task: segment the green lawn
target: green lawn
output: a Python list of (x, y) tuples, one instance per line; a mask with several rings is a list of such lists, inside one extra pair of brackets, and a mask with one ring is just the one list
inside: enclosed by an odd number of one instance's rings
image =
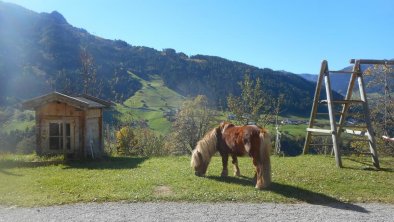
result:
[(220, 157), (214, 157), (205, 177), (195, 177), (189, 165), (189, 157), (154, 157), (150, 158), (134, 157), (113, 157), (103, 161), (74, 162), (64, 163), (60, 158), (44, 159), (33, 156), (0, 155), (0, 204), (24, 206), (64, 204), (80, 202), (129, 201), (177, 201), (200, 202), (221, 202), (225, 201), (244, 202), (282, 202), (291, 203), (298, 202), (321, 203), (358, 202), (375, 202), (394, 203), (394, 157), (381, 158), (382, 171), (377, 171), (370, 167), (370, 160), (356, 157), (343, 159), (345, 168), (341, 169), (335, 167), (334, 157), (310, 155), (295, 157), (272, 157), (272, 172), (273, 184), (269, 190), (261, 191), (255, 189), (251, 179), (253, 175), (253, 167), (250, 158), (240, 158), (241, 177), (220, 178), (221, 162)]

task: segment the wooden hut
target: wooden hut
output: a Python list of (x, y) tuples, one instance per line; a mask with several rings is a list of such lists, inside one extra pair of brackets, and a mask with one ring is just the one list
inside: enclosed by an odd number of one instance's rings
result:
[(111, 103), (92, 96), (82, 95), (74, 97), (56, 92), (31, 99), (22, 103), (23, 109), (28, 109), (35, 110), (36, 128), (36, 151), (38, 155), (59, 154), (63, 154), (69, 157), (71, 156), (77, 158), (91, 157), (93, 158), (100, 157), (103, 153), (103, 109), (111, 106)]

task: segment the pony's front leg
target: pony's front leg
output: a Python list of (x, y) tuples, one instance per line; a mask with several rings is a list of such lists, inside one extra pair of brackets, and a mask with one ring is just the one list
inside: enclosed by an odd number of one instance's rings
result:
[(240, 170), (238, 166), (238, 163), (237, 156), (233, 154), (232, 157), (232, 162), (234, 166), (234, 175), (239, 177), (241, 174), (240, 175)]
[(221, 175), (223, 177), (227, 177), (228, 175), (228, 154), (221, 154), (222, 158), (222, 163), (223, 169)]

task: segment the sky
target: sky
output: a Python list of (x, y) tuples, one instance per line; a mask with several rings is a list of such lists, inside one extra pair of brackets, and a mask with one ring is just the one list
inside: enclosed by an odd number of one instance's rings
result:
[(189, 56), (199, 54), (217, 56), (263, 68), (270, 68), (276, 70), (283, 70), (299, 74), (304, 73), (318, 74), (322, 60), (327, 59), (330, 70), (341, 69), (349, 65), (349, 59), (394, 59), (394, 45), (392, 41), (394, 34), (394, 0), (388, 0), (234, 0), (3, 0), (7, 2), (12, 2), (37, 12), (51, 12), (56, 10), (62, 14), (71, 25), (85, 29), (92, 34), (108, 39), (118, 39), (123, 40), (134, 46), (145, 46), (161, 50), (167, 48), (172, 48)]

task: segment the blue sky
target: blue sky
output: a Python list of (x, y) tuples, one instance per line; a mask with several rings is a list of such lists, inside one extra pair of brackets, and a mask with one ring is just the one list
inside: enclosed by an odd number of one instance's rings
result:
[(201, 54), (218, 56), (263, 68), (267, 67), (276, 70), (284, 70), (296, 73), (318, 73), (321, 60), (327, 59), (331, 70), (342, 68), (349, 65), (348, 61), (352, 58), (385, 59), (394, 59), (394, 0), (333, 0), (329, 1), (305, 0), (165, 0), (4, 0), (15, 3), (37, 12), (47, 12), (58, 11), (74, 26), (85, 29), (91, 33), (109, 39), (121, 39), (132, 45), (152, 47), (159, 50), (171, 48), (189, 55)]

